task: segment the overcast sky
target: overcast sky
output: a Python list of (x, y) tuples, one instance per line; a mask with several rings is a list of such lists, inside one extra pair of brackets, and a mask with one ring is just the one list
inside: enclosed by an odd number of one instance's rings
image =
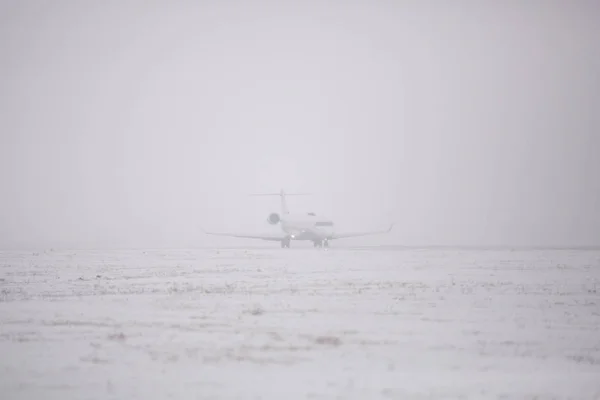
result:
[[(267, 232), (266, 214), (279, 209), (278, 198), (248, 198), (249, 193), (280, 190), (312, 192), (314, 196), (289, 199), (292, 210), (324, 213), (346, 230), (383, 228), (392, 219), (398, 224), (391, 235), (362, 240), (369, 243), (426, 244), (600, 244), (600, 7), (592, 1), (430, 1), (277, 2), (127, 1), (4, 1), (0, 2), (0, 248), (159, 247), (187, 247), (214, 244), (213, 237), (205, 237), (199, 227), (246, 232)], [(226, 239), (232, 245), (248, 242)]]

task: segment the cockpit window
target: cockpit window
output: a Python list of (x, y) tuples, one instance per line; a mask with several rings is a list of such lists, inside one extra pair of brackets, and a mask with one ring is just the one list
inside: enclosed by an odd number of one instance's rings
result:
[(333, 226), (333, 223), (329, 221), (320, 221), (315, 223), (315, 226)]
[(315, 216), (317, 215), (313, 212), (309, 212), (308, 215), (311, 216)]

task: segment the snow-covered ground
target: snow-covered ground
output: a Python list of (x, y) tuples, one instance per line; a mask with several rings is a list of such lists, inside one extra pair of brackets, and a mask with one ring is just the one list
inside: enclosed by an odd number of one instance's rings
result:
[(486, 398), (589, 399), (600, 398), (600, 250), (517, 250), (385, 249), (273, 249), (202, 250), (4, 252), (0, 253), (0, 399), (26, 399), (267, 399), (324, 398), (357, 399), (394, 398)]

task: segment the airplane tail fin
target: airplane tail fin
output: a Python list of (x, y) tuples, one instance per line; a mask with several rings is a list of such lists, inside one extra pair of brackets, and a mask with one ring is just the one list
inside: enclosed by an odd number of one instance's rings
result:
[(286, 193), (282, 188), (279, 193), (262, 193), (250, 194), (250, 196), (280, 196), (281, 202), (281, 210), (282, 214), (288, 214), (289, 212), (287, 205), (286, 198), (286, 196), (291, 196), (310, 195), (310, 193)]

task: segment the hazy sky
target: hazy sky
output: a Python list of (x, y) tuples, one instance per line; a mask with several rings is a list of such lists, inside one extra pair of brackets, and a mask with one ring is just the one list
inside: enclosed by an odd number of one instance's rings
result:
[[(600, 7), (592, 1), (359, 1), (303, 2), (101, 1), (1, 1), (0, 9), (0, 248), (95, 247), (191, 247), (214, 243), (213, 237), (205, 237), (199, 227), (247, 232), (267, 231), (266, 214), (279, 209), (278, 198), (248, 198), (247, 193), (280, 190), (313, 192), (315, 196), (290, 199), (291, 209), (325, 213), (347, 230), (380, 228), (393, 219), (398, 224), (390, 236), (367, 238), (358, 242), (412, 244), (600, 244)], [(244, 243), (235, 239), (225, 239), (229, 245)]]

